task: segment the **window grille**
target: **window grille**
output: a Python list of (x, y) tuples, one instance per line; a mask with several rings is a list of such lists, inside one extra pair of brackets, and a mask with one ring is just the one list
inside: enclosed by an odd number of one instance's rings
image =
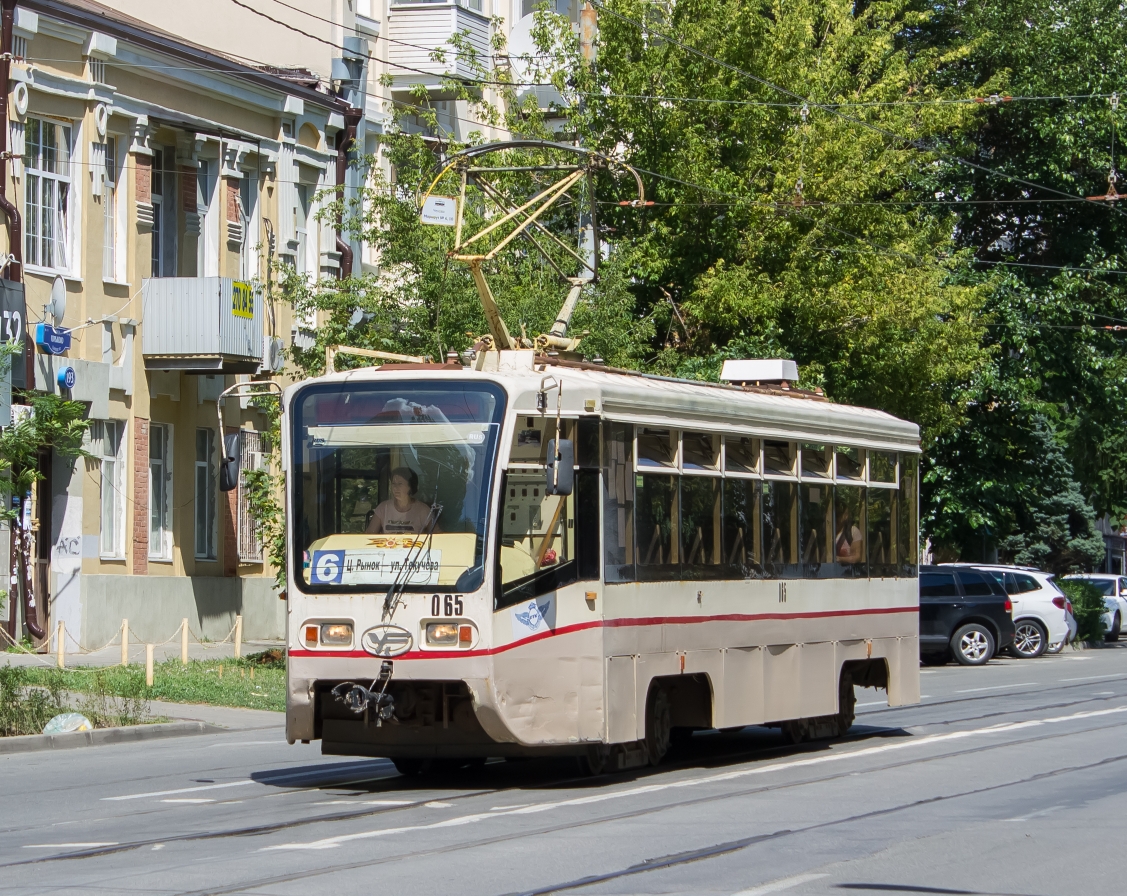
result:
[(254, 518), (250, 508), (246, 473), (250, 470), (262, 470), (265, 465), (264, 455), (265, 441), (261, 433), (244, 429), (240, 434), (240, 473), (238, 487), (238, 550), (240, 562), (249, 563), (263, 563), (264, 555), (259, 522)]

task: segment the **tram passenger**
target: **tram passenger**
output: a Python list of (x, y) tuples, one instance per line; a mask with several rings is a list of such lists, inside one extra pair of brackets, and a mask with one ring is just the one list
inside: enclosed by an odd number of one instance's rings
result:
[(367, 534), (389, 534), (420, 533), (428, 531), (431, 508), (425, 503), (415, 498), (419, 485), (418, 474), (409, 467), (403, 466), (390, 471), (390, 485), (391, 497), (377, 505), (366, 528)]
[(862, 562), (864, 557), (864, 547), (863, 534), (853, 519), (850, 508), (847, 503), (837, 502), (837, 513), (838, 527), (835, 539), (835, 553), (837, 562), (841, 564), (854, 564)]

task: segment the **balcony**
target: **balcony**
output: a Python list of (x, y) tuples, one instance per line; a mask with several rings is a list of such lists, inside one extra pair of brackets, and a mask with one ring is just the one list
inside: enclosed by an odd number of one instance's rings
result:
[[(438, 87), (443, 77), (477, 77), (481, 76), (446, 42), (454, 35), (463, 31), (468, 32), (468, 42), (478, 55), (480, 65), (487, 68), (491, 65), (490, 19), (481, 12), (471, 8), (474, 0), (466, 0), (467, 5), (449, 2), (397, 3), (390, 5), (387, 20), (389, 74), (393, 77), (393, 88), (402, 89), (415, 84)], [(430, 56), (436, 48), (444, 51), (445, 61), (437, 62)]]
[(143, 283), (142, 353), (147, 369), (233, 374), (258, 372), (262, 366), (264, 341), (262, 298), (252, 284), (221, 277), (192, 278), (175, 277), (146, 279)]

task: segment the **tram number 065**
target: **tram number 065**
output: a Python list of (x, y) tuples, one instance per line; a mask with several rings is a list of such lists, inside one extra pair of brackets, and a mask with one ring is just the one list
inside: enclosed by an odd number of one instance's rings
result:
[(461, 596), (448, 594), (444, 595), (434, 594), (431, 600), (431, 616), (462, 616), (464, 612), (463, 600)]

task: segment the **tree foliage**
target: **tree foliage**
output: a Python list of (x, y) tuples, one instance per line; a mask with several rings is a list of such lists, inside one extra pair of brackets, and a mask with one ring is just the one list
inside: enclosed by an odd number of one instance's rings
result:
[[(626, 186), (611, 167), (598, 173), (599, 217), (611, 249), (599, 283), (587, 291), (571, 330), (587, 332), (580, 351), (618, 365), (714, 380), (725, 357), (772, 356), (798, 360), (804, 385), (822, 387), (832, 399), (886, 410), (919, 423), (924, 447), (924, 529), (940, 552), (969, 559), (998, 556), (1062, 570), (1088, 566), (1101, 559), (1092, 514), (1127, 515), (1127, 365), (1121, 332), (1105, 328), (1127, 322), (1119, 252), (1127, 207), (1070, 200), (1106, 191), (1113, 129), (1122, 124), (1107, 97), (1122, 80), (1127, 51), (1120, 39), (1127, 13), (1109, 0), (986, 2), (903, 0), (614, 0), (600, 5), (596, 63), (586, 65), (570, 22), (542, 7), (536, 16), (536, 52), (512, 66), (499, 29), (488, 57), (459, 34), (445, 50), (481, 79), (449, 79), (442, 88), (464, 112), (518, 136), (572, 141), (637, 167), (652, 206), (620, 206)], [(453, 151), (483, 139), (478, 132), (457, 143), (426, 88), (419, 87), (410, 103), (398, 102), (359, 203), (332, 207), (378, 254), (380, 268), (345, 281), (308, 281), (290, 272), (282, 286), (301, 316), (318, 320), (293, 358), (302, 373), (320, 373), (326, 345), (340, 343), (439, 358), (469, 346), (487, 328), (469, 270), (450, 258), (452, 231), (419, 223), (418, 202)], [(532, 336), (549, 328), (566, 290), (544, 257), (520, 240), (485, 268), (511, 332)], [(576, 209), (563, 206), (544, 222), (575, 239)], [(528, 195), (531, 176), (515, 171), (497, 181), (510, 196)], [(471, 183), (466, 204), (472, 222), (487, 220), (485, 198)], [(557, 91), (552, 109), (543, 108), (544, 89), (527, 90), (514, 74)], [(514, 149), (505, 161), (516, 168), (537, 157)], [(449, 173), (435, 187), (452, 196), (459, 186)]]

